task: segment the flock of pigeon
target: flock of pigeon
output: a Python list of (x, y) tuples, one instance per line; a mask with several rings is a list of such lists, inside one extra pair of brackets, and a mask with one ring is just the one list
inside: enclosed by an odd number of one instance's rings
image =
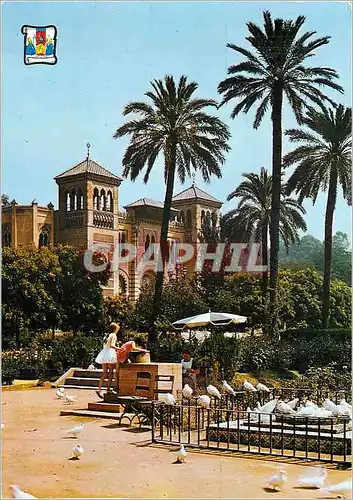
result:
[[(262, 406), (258, 402), (255, 410), (247, 409), (248, 414), (257, 415), (256, 419), (269, 419), (271, 414), (276, 409), (279, 413), (301, 416), (316, 416), (320, 417), (339, 416), (352, 416), (352, 407), (343, 398), (338, 405), (326, 398), (322, 408), (307, 399), (306, 404), (295, 411), (299, 401), (298, 397), (286, 403), (275, 398)], [(302, 487), (319, 489), (322, 493), (333, 494), (340, 498), (344, 498), (347, 493), (351, 499), (352, 485), (350, 480), (324, 488), (328, 473), (324, 467), (312, 467), (309, 474), (298, 478), (297, 483)], [(277, 473), (269, 478), (266, 484), (267, 488), (274, 491), (283, 490), (287, 481), (287, 474), (285, 469), (279, 469)], [(210, 409), (211, 397), (221, 399), (221, 393), (214, 385), (207, 385), (207, 394), (197, 397), (197, 404), (203, 408)], [(33, 495), (21, 490), (18, 485), (11, 485), (12, 497), (16, 499), (36, 499)], [(270, 392), (267, 386), (260, 383), (255, 386), (245, 380), (243, 384), (244, 389), (249, 392), (261, 391)], [(64, 388), (56, 388), (57, 399), (63, 400), (70, 404), (76, 401), (75, 397), (67, 394)], [(75, 438), (81, 435), (84, 429), (84, 424), (82, 423), (64, 432), (65, 435), (70, 435)], [(176, 463), (186, 463), (187, 455), (184, 445), (181, 445), (176, 458)], [(186, 383), (181, 393), (185, 399), (191, 399), (194, 390)], [(82, 455), (85, 449), (78, 443), (73, 449), (73, 456), (78, 460)], [(163, 398), (166, 405), (176, 405), (175, 397), (171, 393), (167, 393)], [(228, 394), (235, 395), (235, 390), (224, 380), (221, 389)]]

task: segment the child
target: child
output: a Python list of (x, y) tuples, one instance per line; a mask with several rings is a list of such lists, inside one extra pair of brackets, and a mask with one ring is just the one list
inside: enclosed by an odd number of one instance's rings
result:
[(197, 375), (201, 374), (196, 359), (191, 357), (191, 353), (189, 349), (184, 349), (181, 362), (182, 366), (182, 373), (183, 385), (188, 384), (194, 391), (198, 391), (197, 380)]
[(120, 330), (120, 326), (116, 323), (112, 323), (109, 327), (109, 334), (103, 348), (98, 355), (95, 360), (95, 362), (101, 364), (103, 368), (103, 371), (99, 381), (99, 386), (96, 392), (99, 398), (103, 399), (101, 392), (103, 381), (108, 377), (107, 387), (107, 391), (109, 394), (114, 372), (114, 368), (116, 367), (117, 359), (116, 346), (117, 338), (117, 334)]

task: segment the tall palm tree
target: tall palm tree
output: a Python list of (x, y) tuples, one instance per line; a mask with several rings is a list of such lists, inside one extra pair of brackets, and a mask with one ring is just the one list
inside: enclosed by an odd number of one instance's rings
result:
[[(151, 82), (152, 89), (144, 94), (153, 102), (131, 102), (122, 111), (125, 116), (132, 113), (140, 116), (129, 121), (117, 129), (114, 138), (119, 138), (127, 135), (132, 136), (123, 158), (123, 175), (134, 181), (144, 169), (144, 180), (146, 184), (159, 154), (164, 157), (164, 174), (166, 187), (160, 241), (162, 253), (163, 271), (157, 271), (154, 302), (154, 318), (158, 315), (163, 285), (165, 263), (168, 250), (167, 239), (175, 176), (176, 172), (182, 184), (192, 174), (192, 170), (200, 170), (204, 181), (209, 182), (211, 175), (221, 178), (221, 166), (225, 160), (224, 153), (230, 150), (228, 143), (230, 136), (228, 127), (219, 119), (205, 112), (206, 107), (217, 107), (216, 100), (195, 98), (194, 94), (198, 87), (196, 83), (187, 81), (187, 77), (182, 75), (177, 86), (172, 76), (166, 76), (163, 80), (155, 80)], [(149, 339), (151, 343), (156, 342), (156, 333), (154, 328)]]
[[(271, 224), (271, 212), (272, 178), (263, 166), (259, 174), (249, 173), (242, 174), (245, 179), (227, 198), (227, 202), (237, 197), (240, 200), (236, 209), (232, 210), (225, 215), (225, 224), (229, 233), (233, 231), (237, 232), (241, 231), (243, 241), (255, 241), (261, 243), (262, 251), (262, 265), (268, 266), (268, 235)], [(285, 195), (285, 186), (282, 186), (281, 193), (280, 216), (280, 225), (279, 225), (280, 237), (288, 251), (290, 243), (295, 243), (300, 241), (298, 230), (306, 231), (307, 227), (302, 215), (306, 213), (305, 210), (299, 202)], [(263, 303), (266, 304), (266, 299), (268, 284), (268, 270), (263, 275), (262, 285)]]
[(343, 88), (334, 81), (338, 76), (335, 70), (327, 67), (304, 66), (307, 59), (313, 56), (316, 50), (329, 42), (330, 37), (312, 38), (317, 32), (305, 32), (299, 36), (299, 32), (305, 21), (305, 16), (300, 16), (295, 20), (272, 19), (271, 14), (267, 11), (263, 13), (264, 29), (251, 22), (247, 23), (249, 35), (246, 39), (255, 51), (251, 51), (232, 44), (226, 46), (245, 57), (245, 61), (229, 67), (228, 72), (231, 76), (219, 84), (218, 91), (224, 95), (221, 105), (233, 100), (238, 101), (230, 116), (234, 119), (242, 110), (245, 114), (253, 107), (257, 106), (253, 128), (258, 128), (267, 110), (271, 110), (272, 130), (272, 174), (273, 184), (271, 205), (270, 250), (270, 299), (272, 311), (272, 328), (277, 331), (277, 310), (278, 261), (280, 230), (281, 171), (282, 163), (282, 121), (283, 101), (285, 96), (299, 124), (307, 101), (321, 106), (324, 101), (332, 102), (319, 88), (324, 86), (343, 92)]
[(328, 190), (325, 219), (323, 300), (322, 313), (322, 328), (327, 330), (329, 319), (330, 287), (332, 254), (333, 219), (337, 196), (338, 187), (341, 186), (344, 197), (349, 205), (351, 204), (351, 184), (352, 176), (351, 172), (352, 156), (352, 117), (351, 108), (346, 108), (341, 104), (335, 109), (316, 111), (311, 107), (302, 123), (311, 130), (299, 129), (292, 129), (285, 131), (291, 142), (300, 143), (298, 147), (284, 157), (284, 166), (296, 165), (296, 169), (288, 181), (287, 188), (287, 193), (294, 192), (299, 193), (299, 201), (310, 197), (315, 205), (318, 194), (321, 190)]

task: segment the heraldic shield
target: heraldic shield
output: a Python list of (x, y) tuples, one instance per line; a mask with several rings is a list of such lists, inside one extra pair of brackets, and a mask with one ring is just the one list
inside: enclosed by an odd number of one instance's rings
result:
[(52, 25), (46, 26), (34, 26), (24, 25), (21, 30), (24, 36), (24, 62), (26, 65), (37, 64), (50, 64), (52, 65), (57, 63), (56, 49), (57, 45), (57, 31), (56, 27)]

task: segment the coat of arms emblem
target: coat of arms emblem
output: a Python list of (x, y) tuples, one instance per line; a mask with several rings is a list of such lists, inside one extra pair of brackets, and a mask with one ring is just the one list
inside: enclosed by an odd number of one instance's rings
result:
[(24, 62), (26, 65), (37, 64), (56, 64), (57, 62), (56, 52), (57, 38), (57, 31), (56, 27), (51, 25), (47, 26), (34, 26), (24, 25), (21, 30), (24, 36)]

